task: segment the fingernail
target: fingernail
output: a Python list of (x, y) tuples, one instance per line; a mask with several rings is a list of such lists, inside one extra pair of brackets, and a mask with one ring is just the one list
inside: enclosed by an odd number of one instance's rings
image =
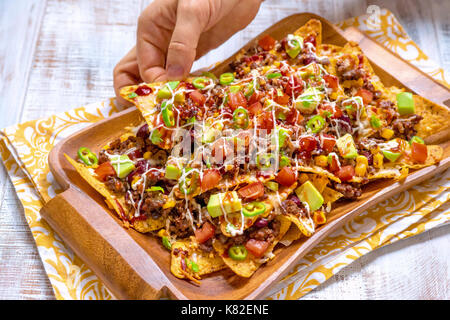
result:
[(175, 79), (183, 77), (184, 71), (182, 66), (180, 65), (169, 65), (167, 70), (167, 74), (169, 79)]

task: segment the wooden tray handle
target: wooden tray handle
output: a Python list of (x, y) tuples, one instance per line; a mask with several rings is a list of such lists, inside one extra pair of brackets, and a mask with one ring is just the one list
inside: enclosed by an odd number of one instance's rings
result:
[[(402, 84), (418, 94), (438, 104), (450, 107), (450, 90), (442, 84), (437, 84), (437, 82), (427, 74), (418, 69), (418, 68), (405, 60), (395, 53), (388, 51), (393, 54), (386, 54), (387, 49), (354, 27), (350, 27), (344, 30), (344, 36), (349, 40), (356, 42), (360, 46), (364, 53), (371, 62), (382, 69), (386, 70), (397, 78)], [(420, 77), (420, 81), (417, 80), (420, 75), (425, 77)]]
[[(54, 230), (95, 273), (103, 282), (116, 298), (123, 299), (130, 297), (136, 297), (140, 299), (155, 299), (172, 295), (170, 282), (161, 270), (142, 248), (133, 241), (124, 238), (131, 236), (112, 218), (105, 219), (104, 209), (98, 204), (75, 187), (71, 187), (50, 200), (41, 210), (41, 214)], [(102, 225), (102, 228), (94, 229), (93, 225)]]

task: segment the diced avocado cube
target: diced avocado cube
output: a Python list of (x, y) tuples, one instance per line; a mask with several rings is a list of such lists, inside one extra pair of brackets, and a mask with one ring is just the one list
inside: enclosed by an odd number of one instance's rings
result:
[(396, 98), (397, 100), (397, 105), (398, 111), (400, 115), (404, 115), (411, 114), (415, 113), (415, 108), (414, 101), (412, 93), (408, 92), (400, 92), (402, 93), (398, 93)]
[(211, 217), (217, 217), (223, 215), (221, 204), (220, 194), (214, 194), (210, 196), (207, 206), (207, 209)]
[(300, 75), (303, 79), (307, 78), (312, 75), (316, 75), (317, 72), (318, 74), (318, 68), (316, 64), (314, 63), (312, 63), (307, 66), (307, 67), (300, 70)]
[(341, 137), (336, 141), (336, 145), (342, 157), (343, 157), (347, 159), (351, 159), (356, 158), (358, 154), (357, 151), (353, 138), (350, 134), (347, 133), (347, 134)]
[(118, 155), (111, 157), (111, 163), (119, 178), (124, 178), (135, 169), (135, 165), (134, 165), (133, 161), (131, 161), (127, 155), (123, 155), (117, 156)]
[(157, 96), (158, 99), (168, 99), (172, 97), (172, 93), (174, 89), (175, 90), (179, 83), (179, 81), (172, 81), (167, 83), (158, 91)]
[(268, 181), (263, 184), (269, 189), (273, 191), (278, 191), (279, 187), (278, 183), (273, 181)]
[(173, 180), (177, 180), (181, 175), (181, 172), (179, 168), (173, 165), (170, 165), (170, 164), (166, 166), (165, 174), (165, 178)]
[(226, 212), (229, 213), (240, 211), (242, 207), (241, 199), (239, 198), (237, 192), (235, 191), (231, 191), (233, 192), (227, 192), (222, 194), (223, 205)]
[(389, 160), (389, 161), (394, 162), (401, 156), (401, 153), (391, 152), (393, 151), (382, 150), (383, 155)]
[(308, 180), (295, 190), (296, 194), (298, 197), (302, 202), (307, 204), (310, 210), (310, 212), (313, 212), (317, 210), (323, 205), (324, 201), (324, 199), (320, 192), (316, 189), (312, 183)]
[(209, 127), (211, 128), (206, 129), (202, 136), (202, 143), (210, 143), (214, 141), (219, 134), (220, 132), (219, 130), (213, 127)]
[(311, 87), (307, 89), (295, 100), (295, 105), (297, 109), (304, 113), (310, 114), (311, 113), (315, 110), (320, 103), (324, 97), (324, 94), (316, 88)]
[(273, 145), (277, 145), (276, 144), (278, 141), (278, 146), (280, 150), (284, 145), (286, 141), (286, 137), (289, 137), (290, 135), (290, 131), (282, 127), (277, 127), (278, 135), (272, 134), (272, 136), (271, 141)]
[(228, 192), (215, 194), (211, 195), (207, 205), (207, 209), (211, 217), (217, 217), (223, 215), (223, 209), (226, 213), (230, 213), (242, 210), (242, 205), (241, 200), (238, 196), (236, 191), (231, 191), (233, 192)]

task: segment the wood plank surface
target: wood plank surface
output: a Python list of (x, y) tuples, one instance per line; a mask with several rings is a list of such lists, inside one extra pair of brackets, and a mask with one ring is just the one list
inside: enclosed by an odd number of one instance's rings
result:
[[(0, 2), (0, 109), (0, 127), (42, 117), (112, 96), (112, 70), (117, 61), (127, 52), (134, 42), (136, 24), (139, 13), (150, 1), (146, 0), (128, 0), (125, 10), (120, 0), (98, 1), (17, 0)], [(447, 225), (369, 253), (347, 267), (305, 297), (309, 299), (450, 299), (450, 269), (449, 264), (450, 226)], [(228, 56), (269, 25), (295, 12), (313, 12), (335, 22), (366, 13), (369, 4), (387, 8), (394, 13), (414, 41), (433, 59), (449, 70), (450, 66), (450, 0), (421, 1), (417, 0), (377, 1), (339, 0), (266, 0), (254, 21), (243, 31), (235, 35), (224, 44), (195, 63), (194, 68), (207, 66)], [(0, 299), (53, 299), (54, 295), (38, 255), (36, 247), (23, 214), (23, 209), (6, 174), (4, 167), (0, 164), (0, 271)]]

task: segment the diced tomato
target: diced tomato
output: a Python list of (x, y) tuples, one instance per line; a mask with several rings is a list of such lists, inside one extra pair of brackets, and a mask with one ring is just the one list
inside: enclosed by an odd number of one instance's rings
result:
[(248, 200), (253, 200), (258, 198), (264, 195), (264, 185), (260, 182), (254, 182), (238, 190), (238, 192), (239, 196)]
[(328, 153), (332, 152), (333, 149), (335, 144), (336, 144), (336, 140), (334, 136), (326, 134), (323, 134), (321, 138), (321, 143), (322, 149), (326, 151)]
[(255, 103), (260, 101), (264, 94), (260, 91), (255, 91), (250, 98), (248, 102), (249, 105), (251, 105)]
[(290, 98), (287, 94), (283, 94), (282, 96), (277, 95), (275, 98), (275, 102), (281, 105), (287, 105), (289, 102)]
[(315, 138), (311, 136), (301, 137), (299, 144), (300, 148), (300, 151), (306, 151), (310, 152), (316, 149), (317, 145), (317, 142)]
[(99, 180), (104, 181), (106, 181), (107, 177), (111, 176), (115, 176), (117, 175), (116, 172), (110, 162), (104, 162), (95, 169), (94, 171), (96, 174)]
[(427, 150), (427, 146), (424, 144), (413, 142), (411, 146), (411, 155), (414, 160), (420, 163), (425, 163), (428, 155)]
[(327, 103), (319, 105), (318, 110), (319, 113), (322, 117), (326, 118), (330, 113), (332, 116), (332, 118), (340, 118), (343, 114), (342, 110), (338, 107), (336, 106), (334, 107)]
[(258, 45), (266, 51), (268, 51), (274, 48), (276, 42), (274, 38), (273, 38), (269, 35), (265, 35), (258, 41)]
[(296, 76), (292, 76), (294, 77), (290, 77), (285, 87), (285, 91), (287, 95), (292, 96), (293, 94), (298, 95), (302, 93), (304, 88), (303, 87), (303, 81), (299, 81), (301, 80)]
[(328, 166), (329, 171), (333, 172), (333, 173), (339, 170), (340, 167), (339, 166), (336, 156), (332, 155), (331, 158), (331, 160)]
[(268, 248), (269, 247), (269, 243), (270, 242), (253, 239), (249, 239), (245, 244), (245, 248), (252, 254), (256, 257), (258, 258), (262, 257)]
[(326, 83), (329, 88), (333, 89), (333, 91), (337, 90), (339, 85), (339, 81), (337, 76), (336, 78), (336, 76), (327, 74), (328, 75), (324, 75), (323, 78), (324, 79)]
[(373, 94), (371, 91), (361, 88), (356, 92), (356, 94), (354, 95), (359, 96), (363, 99), (363, 103), (366, 105), (370, 103), (373, 99)]
[(149, 87), (146, 85), (140, 85), (135, 91), (135, 93), (139, 96), (146, 96), (153, 92), (153, 89)]
[(221, 179), (221, 177), (220, 173), (216, 170), (212, 169), (209, 169), (203, 172), (203, 176), (201, 180), (201, 187), (202, 191), (206, 191), (210, 189), (214, 188)]
[(296, 172), (290, 167), (283, 167), (278, 173), (275, 179), (277, 182), (284, 186), (290, 186), (295, 182), (297, 177)]
[(240, 107), (242, 107), (246, 108), (247, 106), (247, 101), (244, 95), (241, 91), (240, 91), (233, 93), (229, 93), (229, 104), (233, 110), (233, 112), (236, 108)]
[(355, 175), (355, 171), (353, 166), (349, 165), (345, 166), (344, 166), (339, 169), (336, 174), (341, 181), (348, 181), (352, 179)]
[(196, 90), (189, 93), (190, 98), (198, 105), (201, 106), (205, 103), (206, 99), (206, 98), (200, 91)]
[(261, 113), (258, 118), (258, 127), (262, 129), (265, 129), (269, 131), (274, 128), (274, 120), (271, 112), (266, 111)]
[(296, 108), (291, 108), (289, 112), (286, 116), (286, 122), (291, 125), (300, 124), (304, 117), (301, 114)]
[(255, 115), (259, 114), (262, 110), (263, 108), (260, 102), (255, 102), (248, 107), (248, 112), (249, 110), (250, 114)]
[(305, 38), (304, 43), (308, 43), (308, 42), (312, 44), (315, 48), (316, 46), (316, 36), (312, 34), (310, 35), (309, 35)]
[(208, 221), (204, 223), (201, 228), (197, 229), (194, 231), (195, 235), (195, 237), (198, 243), (203, 243), (205, 242), (214, 236), (215, 232), (215, 227)]

